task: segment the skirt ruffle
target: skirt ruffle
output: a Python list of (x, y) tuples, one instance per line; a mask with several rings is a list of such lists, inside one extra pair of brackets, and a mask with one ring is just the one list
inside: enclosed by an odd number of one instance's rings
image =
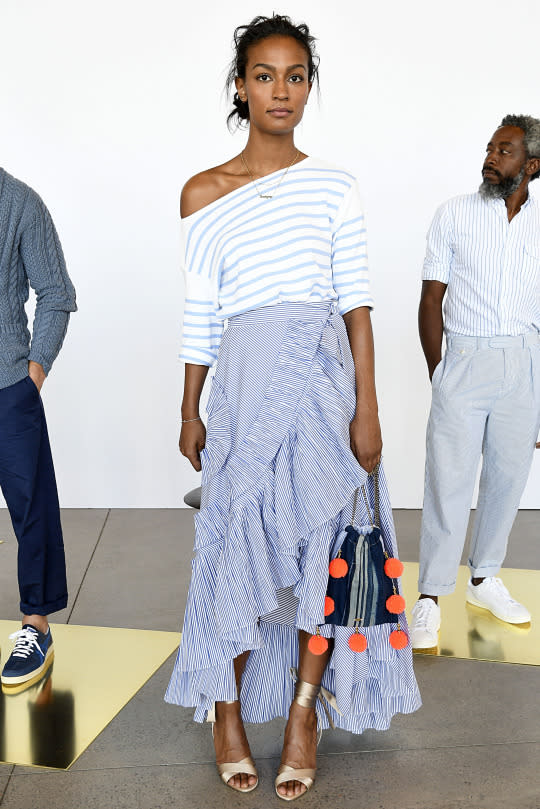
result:
[[(165, 700), (177, 704), (196, 707), (195, 721), (203, 721), (215, 701), (237, 698), (233, 661), (242, 652), (251, 650), (243, 677), (241, 694), (242, 714), (246, 722), (263, 722), (288, 714), (295, 687), (288, 670), (298, 662), (298, 628), (335, 638), (334, 649), (322, 683), (336, 698), (340, 713), (330, 709), (335, 725), (359, 734), (366, 728), (386, 729), (395, 712), (410, 713), (419, 707), (420, 699), (413, 671), (411, 649), (394, 650), (387, 639), (395, 624), (363, 628), (368, 640), (368, 650), (358, 655), (347, 646), (352, 629), (325, 624), (324, 607), (330, 553), (337, 533), (350, 521), (354, 491), (362, 484), (373, 485), (349, 448), (349, 425), (355, 410), (354, 366), (343, 321), (327, 304), (288, 305), (260, 309), (233, 319), (225, 333), (209, 398), (207, 441), (202, 454), (203, 492), (200, 512), (196, 516), (195, 555), (180, 648)], [(396, 553), (392, 515), (383, 473), (380, 469), (381, 525), (387, 548)], [(360, 521), (369, 524), (365, 511)], [(327, 726), (326, 715), (319, 718)]]

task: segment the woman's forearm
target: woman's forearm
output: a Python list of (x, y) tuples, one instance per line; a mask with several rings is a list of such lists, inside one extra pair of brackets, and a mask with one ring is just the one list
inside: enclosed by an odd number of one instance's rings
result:
[(344, 318), (355, 367), (357, 409), (378, 411), (375, 383), (374, 346), (370, 315), (370, 309), (366, 307), (360, 307), (345, 314)]
[(382, 449), (382, 442), (375, 385), (374, 348), (369, 307), (360, 307), (345, 314), (344, 318), (355, 367), (356, 391), (356, 413), (350, 425), (351, 450), (360, 464), (370, 474), (380, 460)]
[(198, 418), (199, 414), (199, 403), (205, 380), (209, 370), (208, 366), (198, 365), (186, 363), (185, 368), (184, 392), (181, 410), (182, 415), (182, 419)]

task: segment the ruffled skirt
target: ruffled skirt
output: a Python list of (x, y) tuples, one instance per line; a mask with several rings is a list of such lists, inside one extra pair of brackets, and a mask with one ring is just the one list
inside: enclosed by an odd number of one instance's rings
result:
[[(298, 666), (298, 629), (335, 638), (334, 648), (321, 684), (336, 696), (338, 710), (329, 709), (337, 727), (360, 734), (365, 728), (387, 729), (393, 714), (414, 712), (421, 704), (413, 669), (411, 647), (396, 651), (389, 643), (389, 633), (398, 626), (387, 624), (362, 629), (368, 640), (367, 650), (357, 654), (348, 647), (351, 628), (325, 624), (324, 609), (330, 551), (338, 532), (350, 522), (355, 488), (371, 482), (350, 449), (349, 426), (356, 407), (354, 365), (343, 319), (331, 303), (289, 304), (261, 308), (231, 318), (223, 338), (208, 404), (207, 442), (202, 454), (202, 502), (196, 521), (195, 555), (180, 647), (165, 699), (171, 703), (195, 707), (195, 721), (203, 721), (215, 702), (237, 698), (233, 660), (250, 649), (241, 687), (242, 716), (246, 722), (266, 722), (278, 716), (287, 717), (294, 690), (289, 668)], [(382, 468), (380, 473), (381, 527), (387, 548), (396, 553), (393, 519)], [(325, 714), (320, 715), (323, 728), (328, 725)], [(370, 524), (366, 513), (359, 521)], [(406, 630), (404, 615), (399, 624)]]

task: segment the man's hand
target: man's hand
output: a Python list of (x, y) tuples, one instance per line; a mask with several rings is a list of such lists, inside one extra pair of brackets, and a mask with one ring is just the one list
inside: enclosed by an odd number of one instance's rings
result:
[(30, 377), (36, 386), (39, 392), (40, 392), (46, 377), (44, 370), (41, 364), (33, 361), (29, 361), (28, 366), (28, 372)]
[(440, 355), (438, 359), (436, 358), (433, 365), (428, 364), (428, 368), (429, 378), (430, 382), (432, 382), (434, 372), (438, 365), (441, 361), (442, 357)]

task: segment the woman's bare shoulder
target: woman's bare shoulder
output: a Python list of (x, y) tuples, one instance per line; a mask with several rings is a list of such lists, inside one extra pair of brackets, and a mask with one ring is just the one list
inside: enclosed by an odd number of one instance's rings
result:
[(182, 218), (190, 216), (218, 199), (243, 184), (244, 180), (238, 172), (237, 157), (223, 164), (210, 168), (195, 175), (188, 180), (182, 189), (180, 203), (180, 213)]

